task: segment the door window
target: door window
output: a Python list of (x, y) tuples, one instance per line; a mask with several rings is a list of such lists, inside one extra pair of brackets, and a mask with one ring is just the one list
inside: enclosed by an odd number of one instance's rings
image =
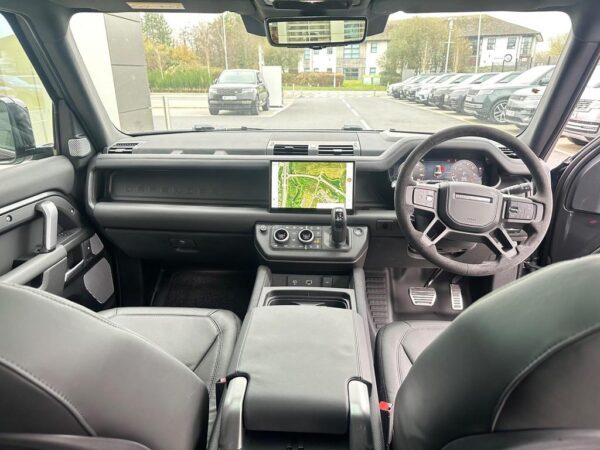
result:
[(5, 17), (0, 14), (0, 164), (9, 164), (53, 155), (53, 111), (52, 102), (30, 61)]

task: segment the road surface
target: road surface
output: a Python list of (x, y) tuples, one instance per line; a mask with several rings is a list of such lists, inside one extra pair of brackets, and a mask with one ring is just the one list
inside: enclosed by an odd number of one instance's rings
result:
[[(461, 124), (490, 124), (473, 117), (391, 98), (381, 91), (371, 92), (339, 91), (297, 91), (287, 92), (283, 107), (271, 109), (256, 116), (235, 112), (222, 112), (217, 116), (211, 116), (207, 110), (207, 94), (152, 94), (152, 106), (155, 129), (190, 129), (196, 125), (234, 128), (242, 126), (270, 129), (340, 129), (344, 126), (357, 126), (366, 129), (375, 129), (382, 130), (392, 128), (403, 131), (422, 132), (430, 132)], [(580, 147), (572, 143), (562, 138), (548, 161), (552, 168), (565, 158), (577, 152)], [(518, 129), (511, 125), (501, 125), (497, 127), (514, 134), (518, 133)], [(167, 123), (165, 116), (169, 118)]]

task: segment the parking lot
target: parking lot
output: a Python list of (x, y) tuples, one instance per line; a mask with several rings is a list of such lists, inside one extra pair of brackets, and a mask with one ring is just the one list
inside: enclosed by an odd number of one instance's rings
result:
[[(392, 98), (382, 91), (332, 91), (285, 91), (283, 107), (271, 109), (256, 116), (231, 112), (222, 112), (217, 116), (211, 116), (208, 111), (207, 94), (152, 94), (152, 109), (155, 129), (190, 129), (197, 125), (207, 125), (219, 128), (228, 127), (233, 128), (243, 126), (270, 129), (340, 129), (344, 126), (357, 126), (367, 130), (371, 129), (382, 130), (393, 128), (401, 131), (422, 132), (434, 132), (452, 126), (468, 123), (489, 124), (474, 117)], [(549, 165), (554, 166), (567, 157), (577, 152), (581, 148), (562, 137), (549, 160)], [(498, 125), (498, 127), (516, 135), (519, 131), (514, 125)]]

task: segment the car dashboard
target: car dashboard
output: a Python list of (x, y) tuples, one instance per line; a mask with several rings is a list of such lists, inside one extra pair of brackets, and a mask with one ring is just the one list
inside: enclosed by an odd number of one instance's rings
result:
[[(271, 166), (274, 161), (330, 161), (354, 163), (353, 209), (348, 216), (348, 226), (358, 229), (353, 236), (374, 257), (392, 251), (407, 264), (421, 264), (409, 252), (397, 223), (394, 207), (394, 183), (401, 165), (406, 158), (424, 139), (424, 135), (382, 132), (295, 132), (235, 131), (231, 132), (191, 133), (131, 137), (118, 142), (90, 163), (87, 180), (87, 210), (114, 244), (131, 257), (215, 264), (221, 262), (253, 263), (266, 257), (256, 245), (273, 246), (269, 238), (273, 226), (283, 227), (306, 226), (316, 231), (330, 223), (330, 211), (276, 210), (272, 209)], [(464, 138), (448, 142), (433, 150), (416, 168), (413, 177), (425, 181), (463, 181), (483, 184), (500, 188), (529, 181), (530, 176), (524, 164), (507, 150), (481, 138)], [(344, 262), (351, 265), (366, 255), (350, 248)], [(332, 257), (333, 252), (316, 253), (316, 244), (311, 244), (306, 250), (315, 249), (314, 256)], [(266, 236), (257, 235), (260, 224), (267, 227)], [(303, 258), (287, 258), (294, 261), (312, 259), (304, 254)]]

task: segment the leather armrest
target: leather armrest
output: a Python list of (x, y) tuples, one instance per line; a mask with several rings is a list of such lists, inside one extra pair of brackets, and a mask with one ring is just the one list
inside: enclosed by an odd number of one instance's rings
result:
[(352, 380), (361, 380), (371, 385), (370, 372), (368, 365), (368, 343), (360, 316), (350, 310), (311, 306), (270, 306), (255, 308), (245, 322), (241, 337), (242, 343), (231, 365), (231, 376), (240, 375), (249, 378), (244, 403), (244, 423), (247, 430), (262, 431), (343, 434), (348, 431), (349, 404), (348, 395), (348, 383)]

